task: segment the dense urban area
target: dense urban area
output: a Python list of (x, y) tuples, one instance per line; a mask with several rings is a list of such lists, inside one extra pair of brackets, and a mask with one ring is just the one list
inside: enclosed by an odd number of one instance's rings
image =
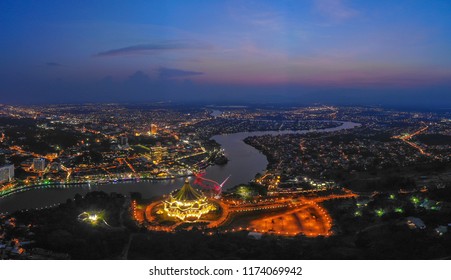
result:
[[(100, 185), (125, 182), (168, 180), (188, 178), (180, 190), (163, 197), (144, 197), (139, 193), (110, 193), (94, 191), (42, 209), (24, 209), (11, 213), (0, 213), (0, 259), (304, 259), (450, 259), (451, 252), (451, 114), (447, 111), (414, 111), (376, 107), (346, 107), (319, 105), (306, 107), (272, 106), (179, 106), (172, 104), (158, 103), (146, 105), (102, 104), (30, 106), (0, 105), (0, 201), (34, 189), (70, 188), (87, 184)], [(254, 180), (222, 189), (224, 183), (208, 180), (207, 166), (229, 164), (227, 153), (212, 137), (217, 135), (257, 131), (286, 132), (247, 137), (243, 141), (266, 155), (268, 164), (264, 172), (256, 174)], [(349, 129), (337, 129), (346, 123), (354, 123)], [(190, 208), (179, 210), (188, 203)]]

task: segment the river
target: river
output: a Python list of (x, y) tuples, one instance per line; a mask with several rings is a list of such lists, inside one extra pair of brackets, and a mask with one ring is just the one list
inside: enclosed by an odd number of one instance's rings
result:
[[(148, 198), (162, 195), (182, 186), (184, 179), (179, 177), (179, 179), (159, 181), (123, 182), (115, 184), (95, 185), (83, 185), (40, 187), (36, 189), (29, 190), (9, 196), (0, 199), (0, 213), (12, 212), (17, 210), (24, 209), (52, 207), (60, 203), (64, 203), (67, 199), (71, 199), (78, 193), (82, 195), (94, 190), (109, 192), (115, 192), (125, 194), (132, 192), (140, 192), (144, 198)], [(273, 131), (243, 132), (231, 134), (217, 135), (213, 137), (224, 149), (229, 162), (223, 166), (217, 165), (208, 167), (206, 177), (220, 183), (230, 175), (231, 175), (224, 187), (226, 189), (242, 183), (246, 183), (253, 179), (256, 174), (265, 170), (268, 162), (265, 156), (259, 151), (243, 142), (246, 137), (252, 136), (288, 134), (296, 133), (303, 134), (313, 131), (304, 130), (302, 131)], [(354, 128), (361, 124), (350, 122), (343, 122), (341, 126), (325, 129), (313, 130), (317, 132), (321, 131), (328, 132)]]

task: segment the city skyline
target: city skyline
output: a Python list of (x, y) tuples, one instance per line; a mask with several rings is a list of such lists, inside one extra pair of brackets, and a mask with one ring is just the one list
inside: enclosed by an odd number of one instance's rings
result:
[(47, 1), (4, 1), (0, 4), (2, 12), (1, 51), (0, 81), (2, 85), (0, 103), (24, 103), (141, 102), (164, 101), (227, 103), (248, 102), (306, 103), (321, 102), (336, 104), (396, 105), (438, 108), (450, 108), (451, 60), (447, 54), (451, 46), (451, 21), (448, 17), (451, 4), (443, 1), (426, 2), (418, 1), (375, 1), (365, 2), (332, 0), (296, 1), (170, 1), (166, 2), (138, 1), (132, 5), (115, 1), (80, 2), (74, 3)]
[[(449, 217), (451, 209), (451, 111), (414, 111), (364, 106), (182, 106), (160, 103), (151, 105), (112, 104), (0, 105), (0, 259), (285, 259), (449, 259), (451, 246)], [(185, 249), (201, 246), (199, 250)]]

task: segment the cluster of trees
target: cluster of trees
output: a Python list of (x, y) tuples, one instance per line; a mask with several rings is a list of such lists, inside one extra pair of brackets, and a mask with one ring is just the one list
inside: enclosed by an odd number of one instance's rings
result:
[[(188, 231), (181, 231), (176, 234), (153, 232), (140, 234), (134, 238), (129, 251), (129, 258), (134, 259), (434, 259), (451, 257), (451, 233), (440, 236), (435, 234), (433, 228), (443, 222), (449, 214), (445, 211), (426, 210), (420, 207), (415, 208), (408, 195), (394, 199), (387, 193), (377, 195), (364, 209), (357, 207), (354, 199), (328, 201), (323, 203), (333, 217), (335, 235), (328, 238), (308, 238), (301, 235), (293, 238), (287, 238), (272, 236), (264, 236), (260, 241), (249, 237), (246, 231), (236, 233), (205, 235), (195, 229)], [(429, 226), (426, 230), (410, 230), (404, 221), (407, 216), (418, 216)], [(382, 207), (388, 209), (383, 216), (377, 216), (374, 211)], [(447, 195), (446, 200), (450, 199), (449, 191), (439, 190), (441, 193), (427, 195)], [(402, 214), (393, 210), (402, 205)], [(356, 211), (360, 211), (362, 215), (356, 216)]]
[[(103, 192), (92, 192), (84, 196), (76, 195), (74, 200), (70, 200), (56, 208), (36, 211), (32, 210), (25, 212), (19, 212), (15, 214), (18, 220), (22, 223), (31, 225), (35, 241), (34, 247), (42, 248), (59, 253), (68, 253), (72, 259), (116, 259), (121, 253), (129, 237), (129, 230), (120, 227), (120, 215), (125, 199), (122, 195), (115, 194), (109, 195)], [(87, 223), (79, 222), (77, 218), (79, 214), (86, 211), (102, 211), (105, 219), (112, 227), (102, 226), (94, 226)]]
[(145, 233), (135, 236), (131, 244), (128, 259), (340, 259), (426, 259), (445, 258), (451, 255), (451, 238), (447, 237), (439, 239), (432, 238), (423, 232), (410, 230), (406, 227), (392, 222), (381, 226), (374, 230), (350, 235), (339, 234), (328, 238), (309, 238), (301, 236), (289, 239), (274, 237), (265, 237), (260, 240), (256, 240), (248, 237), (247, 232), (223, 234), (208, 236), (196, 231), (179, 232), (178, 234), (160, 233)]
[(450, 135), (434, 134), (422, 134), (417, 136), (416, 136), (419, 141), (427, 145), (449, 145), (451, 142), (451, 137)]
[(399, 175), (393, 174), (387, 174), (387, 175), (374, 178), (360, 178), (355, 179), (353, 178), (347, 179), (343, 179), (341, 183), (354, 190), (365, 191), (386, 191), (404, 189), (412, 189), (416, 187), (416, 181), (411, 178)]
[[(264, 236), (259, 240), (248, 237), (248, 232), (207, 235), (203, 234), (195, 227), (191, 230), (181, 230), (176, 233), (148, 232), (145, 228), (139, 233), (127, 215), (125, 199), (122, 195), (99, 192), (91, 192), (83, 197), (79, 195), (57, 208), (37, 211), (20, 212), (15, 214), (18, 222), (31, 225), (31, 229), (35, 234), (35, 246), (61, 253), (67, 253), (74, 259), (118, 259), (133, 232), (132, 240), (128, 254), (128, 259), (424, 259), (447, 258), (451, 257), (451, 233), (440, 236), (433, 234), (433, 227), (446, 220), (449, 215), (446, 211), (429, 211), (418, 207), (414, 207), (408, 195), (394, 199), (387, 194), (379, 194), (363, 209), (356, 207), (355, 201), (332, 200), (323, 203), (333, 217), (335, 235), (328, 238), (308, 238), (301, 235), (291, 238), (272, 236)], [(95, 226), (78, 221), (77, 217), (81, 212), (102, 210), (111, 227)], [(404, 218), (411, 215), (419, 217), (429, 226), (426, 230), (411, 230), (405, 225)], [(375, 210), (381, 207), (389, 208), (398, 207), (401, 202), (404, 213), (388, 211), (382, 216), (375, 215)], [(430, 196), (442, 196), (444, 201), (449, 201), (451, 197), (448, 190), (436, 190), (440, 193), (431, 192)], [(139, 193), (133, 193), (132, 198), (140, 198)], [(362, 212), (358, 217), (354, 213), (358, 210)]]

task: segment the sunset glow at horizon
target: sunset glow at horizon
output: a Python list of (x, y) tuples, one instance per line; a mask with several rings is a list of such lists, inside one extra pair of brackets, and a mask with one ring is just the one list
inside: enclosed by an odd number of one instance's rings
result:
[(357, 99), (379, 101), (377, 96), (395, 96), (394, 103), (408, 95), (416, 99), (439, 104), (451, 104), (451, 17), (451, 1), (357, 1), (353, 0), (257, 1), (136, 1), (15, 1), (7, 0), (0, 3), (1, 18), (0, 45), (2, 60), (0, 67), (0, 102), (13, 103), (29, 102), (33, 103), (71, 102), (148, 101), (164, 99), (197, 100), (227, 101), (226, 94), (232, 93), (237, 101), (241, 95), (246, 101), (261, 97), (270, 101), (281, 96), (289, 99), (310, 96), (311, 101), (329, 101), (352, 92)]

